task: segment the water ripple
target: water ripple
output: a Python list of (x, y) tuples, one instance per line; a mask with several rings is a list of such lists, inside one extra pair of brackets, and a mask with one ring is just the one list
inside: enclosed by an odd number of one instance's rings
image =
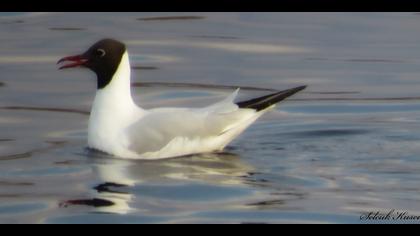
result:
[(182, 20), (198, 20), (206, 18), (202, 16), (163, 16), (161, 17), (147, 17), (137, 18), (137, 20), (142, 21), (165, 21)]

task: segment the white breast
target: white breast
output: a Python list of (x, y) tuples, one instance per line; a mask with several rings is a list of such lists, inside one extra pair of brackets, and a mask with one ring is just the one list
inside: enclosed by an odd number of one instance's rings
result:
[(120, 64), (110, 83), (105, 88), (97, 90), (91, 111), (89, 122), (88, 139), (88, 143), (89, 147), (103, 151), (112, 154), (120, 153), (125, 150), (128, 140), (122, 135), (125, 128), (140, 118), (144, 111), (140, 108), (136, 106), (131, 97), (130, 78), (130, 66), (128, 53), (126, 52), (123, 56)]

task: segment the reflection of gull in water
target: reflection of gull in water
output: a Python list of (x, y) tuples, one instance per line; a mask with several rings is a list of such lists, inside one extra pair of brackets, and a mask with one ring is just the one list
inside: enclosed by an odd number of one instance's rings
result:
[(106, 155), (93, 150), (89, 150), (89, 154), (92, 168), (94, 173), (99, 179), (100, 183), (93, 187), (90, 193), (89, 199), (79, 199), (67, 201), (65, 205), (85, 205), (95, 207), (95, 211), (100, 212), (124, 214), (142, 209), (133, 209), (130, 205), (136, 195), (132, 192), (134, 187), (145, 183), (149, 184), (158, 183), (178, 183), (182, 181), (219, 185), (231, 185), (240, 186), (246, 184), (241, 176), (244, 176), (253, 171), (253, 167), (241, 161), (239, 156), (231, 153), (211, 154), (197, 155), (158, 161), (134, 161), (110, 158), (106, 158)]

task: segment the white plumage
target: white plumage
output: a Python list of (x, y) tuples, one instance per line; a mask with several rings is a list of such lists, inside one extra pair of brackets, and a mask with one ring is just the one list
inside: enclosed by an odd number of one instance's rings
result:
[(127, 51), (123, 56), (117, 71), (108, 86), (97, 91), (92, 108), (89, 124), (88, 141), (89, 147), (113, 154), (121, 158), (136, 159), (158, 159), (207, 152), (220, 151), (267, 110), (257, 112), (252, 109), (241, 109), (233, 102), (239, 89), (222, 101), (203, 108), (159, 108), (148, 110), (140, 108), (133, 102), (130, 89), (130, 65)]
[(134, 102), (131, 95), (130, 70), (129, 56), (123, 43), (111, 39), (106, 39), (98, 42), (83, 54), (64, 58), (58, 62), (71, 61), (71, 64), (64, 65), (59, 69), (81, 66), (88, 67), (98, 75), (98, 87), (93, 104), (89, 121), (88, 140), (89, 147), (108, 153), (120, 158), (133, 159), (159, 159), (201, 153), (222, 151), (226, 146), (258, 118), (278, 102), (304, 89), (304, 86), (268, 95), (239, 103), (233, 102), (239, 92), (239, 88), (225, 99), (217, 103), (201, 108), (159, 108), (147, 110), (138, 107)]

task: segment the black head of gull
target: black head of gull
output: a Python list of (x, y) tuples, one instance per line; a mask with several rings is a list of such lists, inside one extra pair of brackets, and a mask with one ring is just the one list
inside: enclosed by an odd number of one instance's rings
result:
[(85, 67), (91, 70), (96, 73), (97, 77), (97, 88), (101, 89), (105, 87), (109, 84), (118, 68), (120, 64), (121, 60), (123, 56), (126, 51), (126, 46), (122, 43), (116, 40), (112, 39), (104, 39), (99, 41), (90, 47), (87, 51), (82, 54), (73, 56), (65, 57), (59, 60), (57, 64), (67, 61), (72, 63), (61, 66), (60, 69), (64, 69), (78, 67)]

